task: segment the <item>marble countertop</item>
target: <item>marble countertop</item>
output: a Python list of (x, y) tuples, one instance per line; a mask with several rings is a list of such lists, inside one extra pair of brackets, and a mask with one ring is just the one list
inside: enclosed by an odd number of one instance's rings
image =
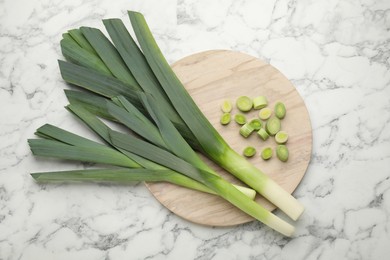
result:
[[(389, 0), (333, 1), (324, 0), (288, 1), (242, 0), (236, 1), (178, 0), (90, 1), (72, 0), (5, 0), (0, 2), (0, 229), (0, 259), (245, 259), (376, 259), (388, 259), (390, 240), (390, 4)], [(59, 74), (57, 60), (61, 58), (59, 43), (63, 31), (84, 25), (102, 28), (101, 19), (115, 17), (126, 19), (126, 10), (139, 10), (144, 14), (164, 54), (171, 63), (194, 52), (212, 49), (229, 49), (244, 52), (265, 60), (277, 68), (291, 80), (303, 98), (310, 114), (313, 130), (313, 154), (307, 173), (294, 194), (306, 207), (305, 213), (296, 224), (297, 231), (293, 238), (285, 238), (256, 222), (228, 228), (212, 228), (193, 224), (174, 215), (158, 203), (141, 183), (129, 186), (85, 184), (37, 185), (28, 172), (67, 168), (67, 164), (33, 158), (25, 140), (34, 136), (35, 129), (46, 122), (83, 133), (83, 129), (63, 107), (67, 104), (63, 91), (64, 84)]]

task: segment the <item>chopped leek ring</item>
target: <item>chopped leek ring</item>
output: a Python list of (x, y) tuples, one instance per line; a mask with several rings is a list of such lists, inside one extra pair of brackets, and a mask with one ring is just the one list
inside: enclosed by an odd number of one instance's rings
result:
[(244, 115), (240, 114), (236, 114), (234, 120), (235, 118), (235, 122), (240, 125), (244, 125), (246, 122), (246, 117)]
[(231, 114), (229, 113), (224, 113), (221, 117), (220, 122), (222, 125), (226, 125), (230, 123), (231, 119)]
[(279, 144), (283, 144), (287, 142), (288, 138), (288, 133), (284, 131), (279, 131), (275, 136), (275, 141)]
[(288, 148), (284, 145), (278, 145), (276, 150), (276, 154), (280, 161), (285, 162), (287, 161), (289, 157), (289, 153)]
[(281, 128), (281, 124), (280, 120), (276, 117), (272, 117), (267, 121), (266, 125), (266, 129), (268, 133), (269, 134), (273, 136), (278, 132), (279, 132)]
[(271, 117), (272, 111), (270, 108), (266, 107), (264, 108), (263, 108), (259, 111), (259, 115), (258, 113), (260, 119), (265, 120), (269, 119), (270, 115)]
[(282, 119), (284, 118), (286, 114), (286, 110), (285, 105), (281, 102), (277, 102), (275, 105), (274, 109), (275, 115), (277, 118)]
[(257, 132), (260, 137), (263, 141), (267, 140), (269, 138), (269, 134), (267, 132), (264, 128), (262, 128)]
[(250, 146), (249, 146), (245, 148), (243, 152), (243, 155), (246, 157), (253, 157), (256, 153), (256, 149), (254, 147)]
[(254, 129), (251, 125), (250, 123), (248, 123), (244, 124), (240, 129), (239, 132), (243, 137), (247, 138), (254, 130)]
[(221, 106), (221, 108), (222, 112), (226, 113), (230, 113), (231, 112), (233, 107), (232, 108), (232, 104), (230, 100), (224, 100)]
[(252, 119), (249, 123), (253, 129), (257, 131), (261, 129), (260, 128), (262, 127), (262, 122), (258, 119)]
[(272, 157), (273, 153), (273, 151), (271, 147), (267, 147), (263, 149), (261, 155), (262, 159), (264, 160), (268, 160)]
[(249, 97), (245, 96), (241, 96), (237, 99), (236, 104), (236, 105), (239, 110), (243, 112), (247, 112), (251, 110), (253, 106), (253, 102), (252, 101)]
[(253, 99), (253, 105), (254, 109), (261, 109), (267, 106), (268, 104), (268, 102), (265, 96), (259, 96)]

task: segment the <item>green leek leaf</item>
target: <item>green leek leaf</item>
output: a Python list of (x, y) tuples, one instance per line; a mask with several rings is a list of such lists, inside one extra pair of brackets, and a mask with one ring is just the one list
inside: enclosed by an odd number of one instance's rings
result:
[(94, 146), (96, 147), (79, 147), (65, 144), (57, 141), (42, 139), (30, 139), (28, 140), (32, 153), (37, 156), (56, 158), (67, 160), (73, 160), (87, 162), (97, 163), (120, 166), (127, 167), (139, 167), (139, 165), (132, 160), (121, 153), (111, 148), (102, 146), (102, 147)]
[(66, 181), (81, 182), (89, 181), (98, 182), (115, 182), (124, 183), (140, 181), (155, 182), (163, 181), (168, 182), (185, 187), (203, 192), (206, 192), (211, 194), (215, 194), (215, 192), (207, 187), (185, 176), (168, 169), (152, 170), (148, 169), (136, 168), (134, 169), (121, 168), (117, 169), (103, 169), (81, 170), (50, 172), (44, 172), (32, 173), (31, 175), (36, 181), (41, 182), (55, 181), (62, 182)]
[(125, 63), (130, 70), (141, 87), (146, 93), (153, 93), (153, 95), (158, 101), (160, 109), (163, 110), (167, 117), (174, 122), (181, 122), (181, 119), (171, 105), (169, 100), (148, 64), (143, 54), (120, 19), (109, 19), (103, 21), (109, 35)]
[(139, 135), (143, 137), (153, 143), (161, 147), (166, 146), (159, 132), (153, 124), (149, 121), (145, 121), (145, 117), (134, 107), (131, 107), (130, 112), (125, 109), (111, 103), (107, 102), (108, 111), (112, 117), (116, 118), (117, 120), (125, 125)]
[(94, 49), (84, 36), (80, 30), (81, 29), (70, 29), (72, 30), (68, 30), (68, 34), (77, 42), (80, 47), (86, 50), (95, 55), (97, 55), (96, 51)]
[(76, 64), (89, 68), (94, 69), (100, 72), (105, 75), (112, 75), (103, 62), (99, 57), (92, 53), (82, 48), (72, 39), (65, 38), (60, 41), (61, 49), (62, 53), (66, 59)]
[(123, 82), (113, 77), (108, 76), (100, 73), (94, 70), (77, 65), (72, 63), (59, 60), (59, 65), (61, 74), (64, 80), (69, 83), (73, 84), (103, 96), (110, 98), (121, 95), (125, 96), (131, 103), (137, 107), (143, 107), (139, 100), (138, 92), (134, 87)]
[(64, 91), (67, 98), (70, 104), (78, 104), (93, 114), (100, 117), (111, 120), (111, 121), (115, 121), (115, 118), (112, 118), (110, 114), (108, 113), (107, 109), (106, 102), (109, 102), (109, 99), (105, 98), (105, 97), (93, 94), (89, 92), (82, 91), (78, 91), (66, 89)]
[(80, 29), (83, 34), (103, 61), (114, 76), (120, 80), (135, 87), (135, 88), (139, 90), (141, 89), (139, 85), (131, 73), (128, 69), (117, 51), (110, 41), (104, 35), (99, 29), (87, 27), (81, 27)]
[(87, 147), (96, 147), (98, 148), (105, 147), (104, 145), (72, 133), (57, 127), (49, 124), (45, 124), (36, 130), (36, 134), (39, 135), (52, 138), (54, 140), (56, 140), (69, 145)]
[(204, 116), (200, 110), (175, 74), (158, 47), (150, 31), (142, 14), (130, 11), (129, 16), (139, 43), (147, 61), (176, 110), (189, 128), (198, 141), (203, 150), (210, 156), (218, 156), (226, 149), (227, 145), (223, 139)]

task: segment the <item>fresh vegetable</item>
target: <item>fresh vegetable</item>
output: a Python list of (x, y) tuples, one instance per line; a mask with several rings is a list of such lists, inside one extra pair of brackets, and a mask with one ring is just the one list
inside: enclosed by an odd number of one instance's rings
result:
[(221, 117), (220, 122), (222, 125), (226, 125), (230, 123), (231, 119), (231, 114), (229, 113), (223, 113), (223, 115)]
[[(50, 125), (45, 125), (37, 130), (37, 135), (45, 138), (49, 138), (53, 140), (33, 139), (29, 141), (31, 149), (35, 155), (63, 159), (67, 159), (101, 163), (109, 165), (116, 165), (125, 167), (136, 168), (144, 167), (152, 171), (169, 170), (169, 168), (159, 165), (145, 158), (141, 158), (134, 154), (119, 149), (121, 153), (118, 152), (101, 144), (94, 142)], [(69, 105), (68, 109), (76, 115), (83, 121), (104, 140), (116, 148), (113, 144), (109, 136), (111, 129), (87, 111), (78, 105)], [(214, 194), (216, 193), (203, 185), (176, 172), (176, 173), (170, 173), (164, 180), (178, 185), (197, 190)], [(195, 153), (190, 151), (181, 151), (182, 156), (189, 155), (190, 160), (211, 173), (216, 174), (204, 162), (199, 159)], [(143, 180), (142, 175), (136, 175), (130, 178), (140, 181), (161, 181), (161, 178), (153, 177), (155, 173), (148, 173)], [(232, 185), (253, 200), (255, 195), (254, 191), (245, 187)], [(103, 155), (104, 161), (99, 159), (96, 154), (100, 154), (102, 149), (113, 151), (110, 153), (117, 153), (117, 160), (112, 160), (116, 157)], [(146, 118), (141, 118), (144, 124), (144, 131), (155, 134), (154, 130), (155, 126), (149, 123)], [(122, 102), (123, 107), (130, 108), (135, 115), (137, 111), (130, 107), (126, 100), (120, 97), (117, 100)], [(164, 142), (160, 143), (157, 139), (153, 142), (161, 146), (168, 150), (171, 150)], [(52, 144), (46, 145), (47, 141), (57, 142), (60, 147), (55, 150)], [(49, 173), (45, 173), (39, 180), (43, 181), (51, 178)], [(123, 114), (117, 112), (111, 107), (111, 112), (120, 119)], [(75, 148), (82, 148), (82, 154), (74, 154)], [(63, 180), (73, 180), (72, 178), (68, 179), (64, 175)], [(134, 131), (138, 126), (131, 125)], [(181, 149), (185, 149), (184, 145), (180, 145)], [(38, 148), (35, 143), (41, 144)], [(122, 164), (115, 163), (117, 161), (121, 162)], [(124, 120), (129, 120), (129, 116)], [(145, 136), (150, 136), (150, 134), (145, 134)], [(161, 141), (165, 139), (161, 136)]]
[[(253, 217), (286, 235), (291, 235), (294, 228), (243, 195), (235, 188), (201, 164), (184, 143), (188, 142), (193, 148), (201, 152), (260, 193), (292, 218), (297, 219), (303, 210), (302, 205), (266, 175), (230, 148), (201, 112), (172, 70), (159, 49), (142, 15), (135, 12), (128, 13), (141, 50), (137, 46), (120, 22), (113, 20), (104, 21), (114, 46), (97, 29), (82, 27), (80, 30), (95, 52), (96, 64), (80, 61), (84, 57), (76, 55), (86, 50), (79, 44), (80, 48), (67, 48), (74, 60), (69, 59), (70, 62), (60, 62), (61, 76), (68, 82), (102, 95), (107, 103), (94, 104), (91, 100), (98, 100), (103, 97), (96, 97), (90, 94), (68, 91), (67, 95), (71, 104), (68, 109), (81, 118), (110, 145), (142, 166), (151, 164), (171, 169), (193, 178)], [(144, 122), (148, 133), (142, 133), (142, 140), (135, 136), (116, 133), (89, 116), (85, 116), (88, 111), (129, 126), (135, 123), (134, 132)], [(149, 130), (149, 124), (145, 123), (143, 117), (137, 117), (141, 114), (153, 119), (161, 136), (157, 135), (155, 130)], [(128, 122), (123, 116), (127, 113), (138, 118)], [(150, 103), (148, 92), (157, 98)], [(183, 139), (179, 139), (174, 129), (178, 129)], [(133, 111), (135, 107), (139, 112)], [(93, 96), (90, 100), (87, 96)], [(66, 39), (72, 38), (67, 35)], [(131, 103), (132, 107), (125, 102)]]
[(267, 132), (264, 128), (261, 128), (257, 133), (263, 141), (267, 140), (269, 138), (269, 134)]
[(270, 117), (266, 123), (266, 129), (269, 135), (273, 136), (278, 132), (279, 132), (281, 128), (281, 124), (280, 120), (276, 117)]
[(253, 106), (253, 103), (251, 99), (247, 96), (240, 96), (236, 101), (236, 105), (239, 110), (243, 112), (247, 112), (251, 110)]
[(239, 132), (243, 137), (247, 138), (254, 130), (254, 129), (250, 123), (248, 123), (244, 124), (240, 129)]
[(262, 128), (262, 124), (261, 120), (257, 119), (253, 119), (249, 122), (250, 126), (254, 129), (253, 130), (257, 131), (260, 130), (261, 126)]
[(289, 156), (289, 152), (287, 147), (285, 146), (287, 145), (278, 145), (276, 149), (276, 154), (280, 161), (281, 160), (282, 162), (286, 162), (288, 160)]
[(265, 96), (258, 96), (253, 99), (253, 105), (254, 109), (261, 109), (267, 106), (268, 104), (268, 102)]
[[(126, 167), (121, 169), (107, 169), (66, 171), (57, 172), (31, 173), (32, 177), (37, 181), (41, 182), (50, 181), (85, 181), (89, 180), (96, 181), (124, 182), (137, 181), (147, 181), (151, 182), (160, 181), (165, 181), (199, 191), (215, 194), (216, 193), (199, 182), (166, 168), (145, 160), (132, 160), (136, 158), (128, 153), (123, 153), (107, 146), (74, 134), (54, 126), (47, 124), (37, 129), (36, 135), (46, 139), (29, 139), (29, 145), (34, 155), (44, 157), (48, 157), (67, 160), (73, 160)], [(104, 129), (103, 125), (93, 124), (99, 128)], [(103, 136), (104, 130), (100, 131)], [(250, 191), (247, 195), (252, 196)], [(142, 161), (142, 165), (137, 162)]]
[(250, 146), (246, 147), (245, 147), (243, 151), (243, 155), (246, 157), (253, 157), (256, 153), (256, 149), (254, 147)]
[(268, 160), (272, 157), (273, 153), (273, 151), (271, 147), (266, 147), (262, 150), (261, 155), (262, 159), (267, 160)]
[(230, 113), (231, 112), (233, 107), (231, 101), (229, 100), (224, 100), (221, 106), (221, 108), (222, 112), (226, 113)]
[[(95, 55), (97, 55), (96, 51), (86, 39), (82, 32), (78, 29), (72, 29), (68, 31), (68, 33), (63, 34), (63, 38), (66, 39), (66, 38), (71, 39), (77, 43), (81, 48)], [(66, 37), (67, 36), (69, 37)]]
[(288, 133), (284, 131), (280, 131), (275, 135), (275, 139), (276, 143), (281, 144), (285, 144), (287, 142), (288, 138)]
[[(206, 185), (228, 201), (253, 217), (259, 220), (278, 231), (288, 236), (292, 234), (293, 228), (291, 225), (283, 221), (252, 200), (249, 199), (236, 189), (229, 183), (225, 181), (220, 177), (214, 174), (210, 174), (207, 172), (193, 166), (185, 161), (173, 156), (166, 151), (151, 144), (135, 138), (129, 135), (126, 135), (112, 131), (110, 134), (113, 143), (121, 148), (131, 152), (133, 152), (142, 157), (148, 157), (153, 161), (162, 165), (184, 173), (188, 176), (197, 180)], [(149, 152), (153, 150), (153, 154)]]
[(299, 202), (267, 176), (244, 158), (235, 152), (223, 139), (202, 113), (177, 77), (161, 52), (149, 29), (143, 16), (139, 13), (133, 12), (129, 12), (131, 23), (139, 43), (147, 61), (175, 109), (192, 132), (199, 143), (204, 153), (210, 158), (238, 178), (261, 194), (293, 219), (297, 219), (303, 211), (303, 207)]
[(258, 113), (260, 119), (265, 120), (269, 119), (270, 115), (271, 117), (272, 111), (270, 108), (266, 107), (261, 109), (260, 108), (259, 115)]
[(280, 119), (283, 119), (285, 117), (286, 113), (286, 109), (284, 103), (280, 102), (277, 102), (275, 105), (274, 110), (275, 116)]
[(246, 122), (246, 117), (244, 115), (240, 114), (236, 114), (234, 118), (235, 122), (240, 125), (244, 125)]

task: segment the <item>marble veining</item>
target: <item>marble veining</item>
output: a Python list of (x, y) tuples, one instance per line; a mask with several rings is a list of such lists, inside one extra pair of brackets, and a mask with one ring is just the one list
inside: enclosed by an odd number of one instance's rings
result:
[[(2, 0), (0, 4), (0, 253), (0, 259), (255, 259), (362, 259), (387, 260), (390, 251), (390, 4), (388, 0), (332, 1), (230, 0), (167, 0), (102, 1), (60, 0)], [(162, 50), (170, 63), (192, 53), (212, 49), (229, 49), (244, 52), (267, 61), (277, 68), (291, 80), (303, 98), (310, 114), (313, 131), (313, 155), (306, 175), (294, 194), (306, 207), (305, 213), (296, 224), (297, 230), (294, 238), (285, 238), (256, 222), (229, 228), (213, 228), (196, 225), (183, 220), (169, 212), (154, 199), (143, 185), (61, 184), (36, 185), (28, 173), (35, 171), (70, 169), (67, 163), (33, 158), (25, 141), (32, 137), (36, 128), (48, 122), (90, 137), (95, 137), (63, 108), (67, 103), (63, 90), (66, 86), (59, 75), (57, 60), (62, 58), (59, 45), (62, 33), (68, 29), (84, 25), (102, 28), (101, 18), (119, 17), (127, 21), (126, 12), (129, 9), (140, 11), (144, 14)], [(72, 168), (84, 168), (90, 165), (76, 164)]]

